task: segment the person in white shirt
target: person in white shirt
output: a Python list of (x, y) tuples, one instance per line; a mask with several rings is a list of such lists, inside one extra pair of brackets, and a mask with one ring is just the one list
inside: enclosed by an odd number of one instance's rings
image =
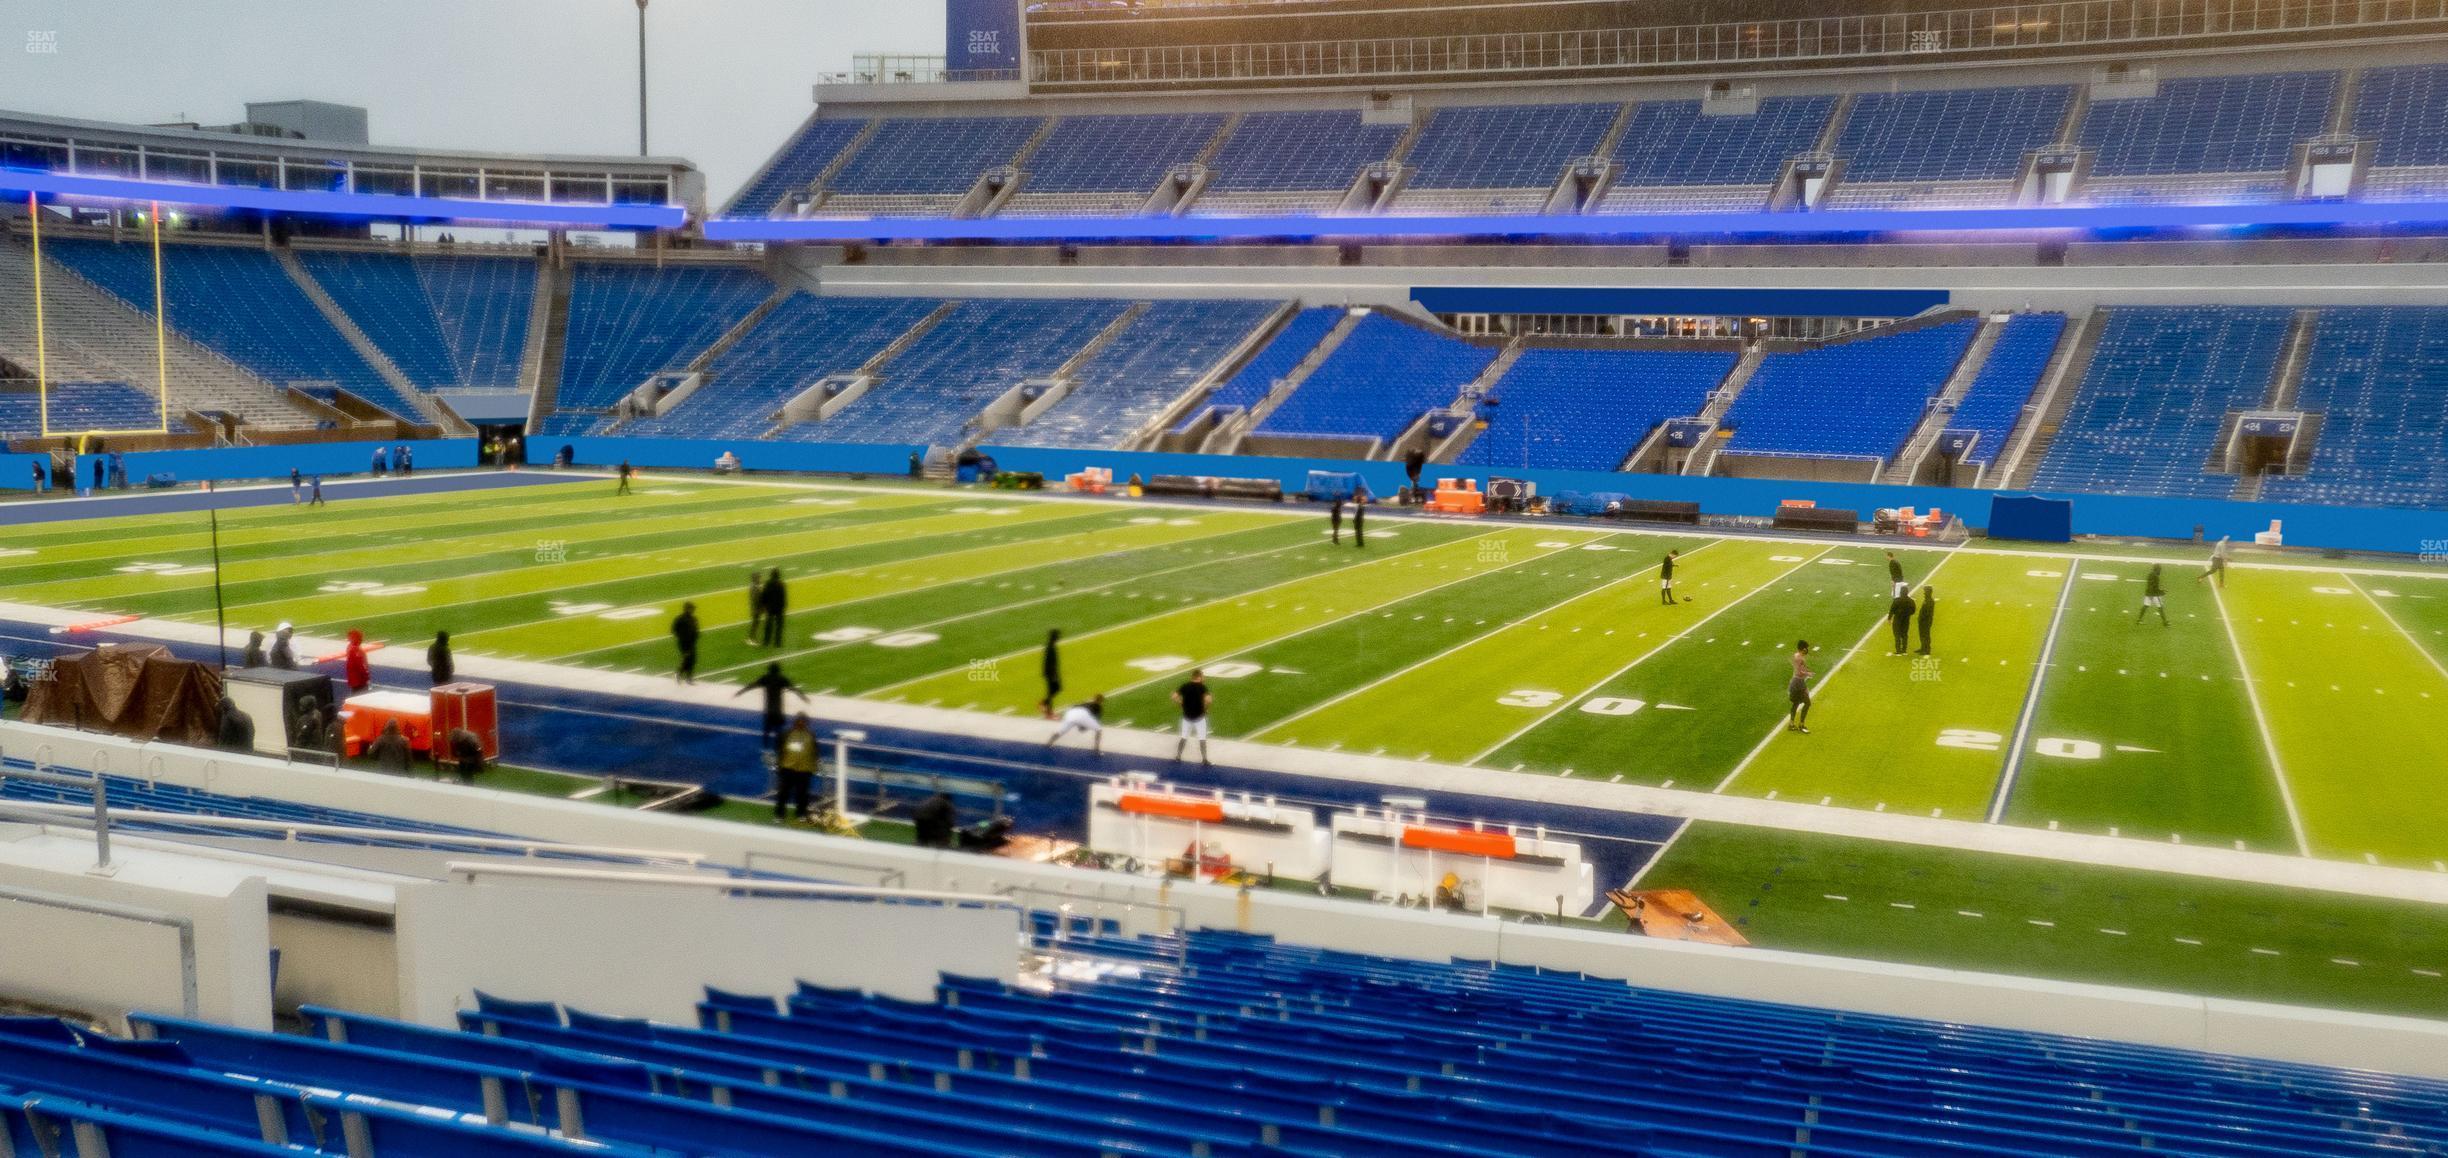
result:
[(1075, 731), (1087, 733), (1092, 739), (1092, 753), (1101, 754), (1102, 715), (1105, 698), (1100, 694), (1083, 703), (1077, 704), (1065, 709), (1060, 718), (1057, 731), (1045, 744), (1050, 748), (1065, 736)]

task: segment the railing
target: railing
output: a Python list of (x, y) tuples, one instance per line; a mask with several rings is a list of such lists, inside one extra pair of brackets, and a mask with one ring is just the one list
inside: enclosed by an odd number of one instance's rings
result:
[(838, 861), (792, 854), (777, 853), (765, 850), (751, 849), (743, 856), (742, 865), (749, 871), (760, 871), (760, 862), (782, 862), (793, 865), (811, 866), (831, 870), (844, 870), (876, 875), (874, 887), (899, 889), (906, 884), (907, 874), (900, 869), (881, 868), (875, 865), (849, 861)]
[(1501, 73), (1591, 73), (1774, 62), (1817, 62), (2174, 43), (2293, 33), (2381, 32), (2448, 20), (2448, 0), (2058, 0), (2054, 2), (1931, 12), (1581, 30), (1264, 43), (1044, 49), (1029, 53), (1029, 80), (1038, 85), (1120, 87), (1158, 82), (1370, 79)]
[(106, 875), (116, 871), (112, 862), (110, 836), (111, 816), (107, 801), (107, 783), (103, 774), (98, 772), (81, 775), (68, 775), (45, 771), (39, 767), (48, 748), (47, 744), (36, 752), (34, 769), (11, 769), (0, 767), (0, 781), (15, 778), (89, 790), (92, 797), (90, 808), (66, 804), (65, 809), (81, 814), (90, 811), (92, 830), (95, 836), (97, 861), (93, 872)]
[(950, 907), (984, 907), (1021, 911), (1022, 906), (1010, 898), (996, 895), (786, 881), (758, 880), (595, 869), (453, 861), (444, 865), (449, 874), (472, 883), (478, 877), (500, 877), (692, 888), (723, 893), (828, 900), (869, 901), (879, 903), (924, 903)]
[(951, 69), (942, 55), (900, 55), (854, 54), (851, 70), (820, 74), (819, 83), (835, 85), (926, 84), (953, 82), (1008, 82), (1023, 79), (1020, 69)]
[[(93, 809), (97, 824), (173, 824), (185, 827), (217, 829), (241, 834), (272, 833), (289, 842), (315, 837), (421, 843), (465, 850), (510, 852), (530, 858), (551, 854), (661, 862), (696, 867), (706, 859), (701, 853), (602, 846), (504, 837), (482, 837), (404, 829), (285, 821), (144, 810), (109, 809), (102, 804), (97, 778), (97, 807)], [(0, 800), (0, 816), (10, 813), (31, 814), (46, 822), (54, 818), (80, 817), (88, 811), (83, 805), (40, 801)], [(77, 778), (46, 776), (40, 778), (83, 786), (86, 782)], [(29, 776), (22, 772), (8, 772), (0, 779)]]

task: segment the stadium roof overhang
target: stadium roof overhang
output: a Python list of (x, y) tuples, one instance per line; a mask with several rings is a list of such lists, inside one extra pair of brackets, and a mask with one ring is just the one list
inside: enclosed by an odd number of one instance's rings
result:
[(687, 208), (677, 205), (529, 202), (283, 189), (152, 181), (0, 168), (0, 192), (123, 203), (156, 203), (191, 207), (362, 219), (435, 221), (592, 229), (677, 229), (687, 221)]
[(2448, 201), (2420, 202), (2297, 202), (2273, 204), (2066, 206), (2009, 208), (1544, 216), (1331, 217), (1224, 217), (1093, 219), (806, 218), (796, 219), (714, 219), (703, 224), (705, 238), (716, 241), (842, 243), (896, 240), (1109, 243), (1307, 239), (1351, 241), (1445, 238), (1613, 238), (1748, 235), (1836, 240), (1904, 233), (2158, 232), (2207, 229), (2436, 227), (2448, 224)]

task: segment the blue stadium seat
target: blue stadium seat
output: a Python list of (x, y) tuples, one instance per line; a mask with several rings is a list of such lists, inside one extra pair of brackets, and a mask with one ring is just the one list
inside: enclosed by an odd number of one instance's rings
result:
[(961, 442), (984, 407), (1026, 380), (1053, 375), (1121, 314), (1128, 303), (1108, 300), (997, 299), (967, 301), (882, 367), (877, 383), (831, 418), (818, 422), (794, 424), (784, 436), (795, 439), (839, 443), (952, 445)]
[(1311, 307), (1298, 312), (1241, 368), (1175, 429), (1185, 431), (1210, 412), (1244, 410), (1262, 400), (1279, 380), (1292, 372), (1343, 318), (1347, 311), (1338, 307)]
[(2009, 203), (2027, 152), (2053, 143), (2074, 94), (2064, 86), (2018, 87), (1859, 94), (1849, 112), (1834, 151), (1843, 162), (1839, 184), (1827, 204), (1832, 208), (1921, 205), (2001, 205)]
[(1798, 456), (1889, 459), (1901, 448), (1961, 360), (1980, 323), (1967, 318), (1900, 333), (1878, 333), (1800, 351), (1772, 353), (1763, 358), (1723, 420), (1735, 432), (1725, 452)]
[(1643, 209), (1762, 209), (1787, 158), (1814, 148), (1836, 103), (1832, 95), (1763, 98), (1754, 113), (1743, 115), (1706, 115), (1701, 101), (1657, 101), (1638, 104), (1614, 154), (1621, 168), (1600, 207), (1606, 212), (1625, 212)]
[(829, 184), (830, 191), (852, 194), (957, 194), (967, 192), (986, 170), (1011, 163), (1022, 146), (1038, 132), (1044, 121), (1034, 117), (902, 117), (883, 120), (874, 136), (847, 161)]
[(1595, 154), (1622, 107), (1615, 104), (1555, 104), (1440, 108), (1431, 113), (1404, 160), (1409, 170), (1394, 212), (1530, 212), (1541, 208), (1568, 163)]
[(733, 217), (787, 216), (791, 208), (791, 195), (807, 191), (869, 124), (866, 119), (818, 120), (809, 121), (751, 182), (734, 197), (725, 215)]
[(2352, 126), (2356, 134), (2376, 140), (2372, 163), (2374, 168), (2448, 165), (2448, 63), (2369, 68), (2361, 74)]
[(157, 396), (123, 382), (54, 382), (49, 385), (46, 417), (44, 394), (34, 389), (0, 390), (0, 437), (37, 437), (47, 430), (64, 432), (152, 430), (161, 427), (166, 419)]
[[(258, 1094), (293, 1141), (327, 1148), (347, 1136), (388, 1155), (557, 1153), (580, 1135), (603, 1152), (1229, 1156), (1260, 1154), (1564, 1156), (1832, 1154), (2236, 1158), (2426, 1152), (2448, 1140), (2448, 1083), (2068, 1037), (1692, 995), (1535, 967), (1385, 958), (1281, 944), (1267, 937), (1211, 929), (1139, 939), (1105, 928), (1062, 929), (1062, 946), (1148, 967), (1043, 989), (947, 975), (932, 1001), (898, 1000), (805, 984), (782, 998), (708, 991), (695, 1027), (484, 998), (455, 1031), (308, 1007), (309, 1040), (140, 1016), (139, 1029), (159, 1041), (121, 1042), (46, 1023), (0, 1024), (0, 1111), (43, 1113), (54, 1100), (85, 1101), (156, 1134), (199, 1138), (196, 1153), (256, 1154)], [(1051, 948), (1059, 921), (1032, 913), (1032, 937)]]
[(800, 290), (787, 298), (709, 365), (705, 384), (670, 413), (631, 422), (619, 430), (623, 436), (714, 439), (759, 438), (773, 425), (780, 406), (828, 375), (855, 372), (939, 306), (934, 299), (882, 298), (821, 298)]
[(1080, 367), (1069, 394), (1027, 426), (995, 432), (990, 440), (1002, 445), (1038, 447), (1109, 448), (1155, 419), (1243, 342), (1281, 304), (1267, 301), (1169, 301), (1153, 303), (1113, 342)]
[(1074, 194), (1123, 193), (1144, 200), (1172, 165), (1194, 159), (1221, 128), (1226, 118), (1220, 114), (1132, 114), (1065, 116), (1028, 160), (1023, 194), (1052, 193)]
[(2034, 479), (2034, 489), (2205, 498), (2226, 498), (2236, 485), (2233, 477), (2205, 473), (2226, 414), (2260, 407), (2269, 389), (2295, 311), (2270, 307), (2120, 307), (2109, 309), (2092, 361)]
[(775, 286), (758, 271), (737, 266), (608, 262), (578, 262), (569, 269), (571, 284), (557, 403), (560, 410), (601, 411), (610, 408), (656, 372), (681, 368), (775, 293)]
[(1964, 459), (1967, 464), (1987, 465), (2002, 451), (2052, 359), (2068, 319), (2061, 313), (2017, 314), (2008, 320), (1947, 425), (1949, 429), (1972, 430), (1980, 435)]
[(2268, 500), (2339, 505), (2437, 508), (2448, 505), (2448, 307), (2332, 307), (2321, 310), (2295, 406), (2322, 419), (2306, 473), (2264, 480), (2263, 497)]
[(1454, 461), (1456, 466), (1614, 471), (1658, 423), (1670, 418), (1697, 414), (1739, 358), (1731, 351), (1542, 348), (1526, 350), (1488, 392), (1497, 403), (1491, 422)]
[(1214, 175), (1190, 211), (1194, 214), (1240, 214), (1314, 212), (1332, 208), (1366, 166), (1387, 159), (1406, 131), (1401, 124), (1366, 124), (1358, 110), (1257, 112), (1246, 115), (1217, 152), (1211, 164)]
[(2376, 199), (2422, 199), (2448, 197), (2448, 64), (2366, 68), (2361, 75), (2351, 127), (2357, 135), (2374, 141), (2369, 170), (2364, 175), (2363, 195)]
[(1494, 359), (1496, 352), (1382, 313), (1371, 313), (1301, 385), (1258, 425), (1258, 433), (1273, 435), (1393, 439), (1428, 410), (1449, 405)]
[(394, 254), (298, 251), (299, 262), (380, 350), (419, 388), (515, 388), (537, 281), (534, 261), (508, 257), (411, 257)]
[(2283, 176), (2297, 143), (2321, 133), (2328, 122), (2339, 78), (2331, 71), (2162, 79), (2154, 97), (2091, 101), (2078, 133), (2080, 144), (2094, 155), (2080, 196), (2095, 202), (2284, 196)]
[[(21, 1107), (16, 1113), (44, 1119), (72, 1132), (81, 1127), (96, 1133), (112, 1158), (250, 1158), (297, 1153), (285, 1147), (194, 1128), (137, 1113), (122, 1113), (100, 1109), (66, 1098), (43, 1096), (30, 1097), (12, 1096), (8, 1101)], [(44, 1152), (35, 1137), (29, 1132), (16, 1140), (16, 1154), (40, 1154)]]
[[(231, 795), (124, 777), (105, 776), (108, 803), (117, 813), (113, 827), (168, 836), (230, 837), (237, 834), (227, 826), (184, 822), (176, 817), (235, 819), (277, 824), (381, 831), (389, 835), (373, 836), (347, 832), (291, 832), (285, 829), (268, 831), (264, 837), (305, 843), (427, 851), (469, 852), (482, 842), (512, 838), (508, 834), (266, 797)], [(12, 757), (0, 761), (0, 800), (75, 806), (89, 810), (92, 797), (89, 789), (10, 776), (8, 772), (32, 769), (29, 760)], [(665, 858), (543, 848), (536, 853), (539, 859), (621, 864), (672, 864)], [(739, 870), (733, 876), (764, 875)], [(136, 817), (137, 813), (164, 814), (158, 817)]]
[[(160, 279), (170, 326), (276, 384), (325, 381), (401, 418), (427, 422), (422, 406), (399, 393), (320, 312), (270, 251), (256, 246), (179, 245), (165, 247)], [(155, 267), (150, 246), (84, 238), (58, 238), (47, 241), (43, 252), (134, 308), (151, 314), (155, 303)]]

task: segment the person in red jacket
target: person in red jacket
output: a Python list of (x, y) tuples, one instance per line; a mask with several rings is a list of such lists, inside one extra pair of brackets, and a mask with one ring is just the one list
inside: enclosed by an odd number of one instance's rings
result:
[(346, 685), (352, 694), (363, 692), (370, 685), (370, 667), (361, 632), (352, 628), (348, 633), (346, 650), (344, 658), (344, 676)]

